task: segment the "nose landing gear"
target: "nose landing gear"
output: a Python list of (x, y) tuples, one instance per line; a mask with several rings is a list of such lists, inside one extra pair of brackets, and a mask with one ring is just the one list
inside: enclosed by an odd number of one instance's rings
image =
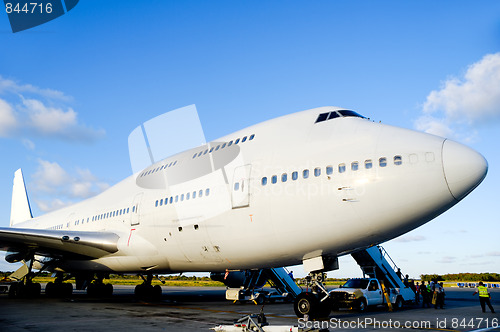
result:
[(312, 291), (307, 291), (299, 294), (294, 301), (294, 310), (298, 318), (310, 317), (308, 318), (324, 318), (328, 317), (331, 311), (332, 303), (328, 292), (323, 284), (326, 274), (323, 272), (310, 272), (306, 279), (306, 287)]

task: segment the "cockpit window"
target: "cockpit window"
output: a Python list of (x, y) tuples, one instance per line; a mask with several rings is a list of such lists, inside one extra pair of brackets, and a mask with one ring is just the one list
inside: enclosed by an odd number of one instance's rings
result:
[(356, 117), (365, 118), (365, 117), (353, 111), (349, 110), (339, 110), (341, 111), (337, 111), (344, 117)]
[(319, 114), (315, 122), (316, 123), (325, 121), (339, 117), (354, 117), (365, 118), (365, 117), (353, 111), (349, 110), (341, 110), (337, 111), (332, 111), (327, 113), (323, 113)]
[(339, 117), (338, 113), (336, 112), (331, 112), (329, 115), (328, 120)]
[(315, 123), (322, 122), (328, 119), (329, 113), (320, 113), (316, 121), (315, 122)]

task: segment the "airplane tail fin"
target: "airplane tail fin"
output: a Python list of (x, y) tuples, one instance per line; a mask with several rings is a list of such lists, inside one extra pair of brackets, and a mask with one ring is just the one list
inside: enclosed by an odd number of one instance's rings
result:
[(15, 173), (13, 184), (11, 210), (10, 225), (11, 227), (18, 223), (31, 219), (33, 217), (32, 214), (26, 189), (22, 171), (20, 168)]

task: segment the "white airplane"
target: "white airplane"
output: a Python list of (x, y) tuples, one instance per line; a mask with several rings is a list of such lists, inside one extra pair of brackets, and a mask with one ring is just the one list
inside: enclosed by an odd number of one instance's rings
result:
[[(151, 291), (152, 275), (183, 272), (236, 270), (275, 267), (303, 264), (305, 271), (313, 275), (336, 267), (338, 257), (390, 240), (422, 225), (449, 209), (479, 185), (486, 175), (488, 166), (484, 157), (468, 147), (445, 138), (374, 122), (352, 111), (334, 107), (321, 107), (273, 119), (241, 130), (204, 145), (168, 157), (127, 178), (99, 195), (66, 208), (37, 217), (32, 217), (21, 171), (15, 173), (10, 228), (0, 228), (0, 248), (8, 252), (5, 259), (9, 262), (30, 261), (27, 272), (34, 268), (59, 272), (58, 282), (47, 287), (47, 292), (61, 292), (65, 273), (76, 277), (77, 288), (88, 286), (88, 292), (112, 292), (112, 287), (102, 284), (102, 278), (110, 273), (138, 273), (146, 276), (144, 284), (138, 287), (138, 293)], [(25, 273), (23, 291), (40, 293), (40, 286), (31, 282), (31, 273)]]

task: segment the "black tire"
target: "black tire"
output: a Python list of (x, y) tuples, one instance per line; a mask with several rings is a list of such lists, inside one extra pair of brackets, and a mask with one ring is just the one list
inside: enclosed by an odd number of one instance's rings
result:
[(55, 297), (55, 292), (56, 294), (55, 288), (55, 284), (52, 282), (48, 282), (45, 288), (45, 295), (48, 297)]
[(18, 295), (18, 288), (19, 284), (17, 283), (12, 283), (9, 288), (8, 297), (11, 298), (16, 298)]
[(104, 296), (107, 297), (111, 297), (113, 293), (113, 285), (111, 284), (105, 284), (104, 287)]
[(332, 302), (330, 298), (328, 298), (323, 301), (320, 301), (318, 307), (318, 313), (317, 317), (320, 318), (328, 318), (331, 312), (332, 308)]
[(364, 312), (366, 311), (368, 306), (367, 303), (366, 299), (365, 298), (361, 298), (358, 303), (358, 311), (360, 312)]
[(152, 287), (152, 299), (155, 301), (160, 301), (162, 296), (162, 289), (160, 285), (154, 285), (156, 286)]
[(265, 303), (266, 301), (265, 296), (261, 294), (255, 299), (255, 301), (257, 305), (261, 305)]
[(60, 285), (61, 289), (60, 293), (62, 296), (63, 297), (71, 297), (73, 292), (73, 285), (70, 283), (61, 283)]
[(298, 318), (303, 318), (306, 314), (311, 318), (317, 317), (318, 313), (319, 301), (315, 295), (311, 293), (305, 292), (298, 295), (294, 302), (294, 310)]
[(29, 285), (28, 296), (30, 297), (37, 298), (40, 296), (41, 292), (41, 287), (40, 283), (32, 283), (30, 284)]
[(404, 303), (402, 298), (400, 297), (402, 296), (398, 296), (394, 305), (394, 309), (397, 310), (402, 310)]

